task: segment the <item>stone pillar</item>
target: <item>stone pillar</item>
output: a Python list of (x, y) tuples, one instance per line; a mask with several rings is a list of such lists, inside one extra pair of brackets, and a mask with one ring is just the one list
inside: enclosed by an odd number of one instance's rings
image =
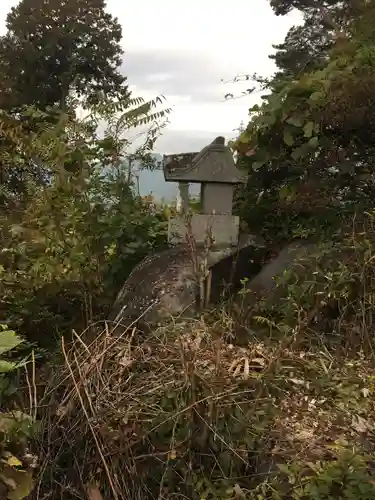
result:
[(179, 190), (181, 202), (181, 213), (185, 213), (188, 211), (189, 207), (189, 183), (187, 182), (179, 182)]

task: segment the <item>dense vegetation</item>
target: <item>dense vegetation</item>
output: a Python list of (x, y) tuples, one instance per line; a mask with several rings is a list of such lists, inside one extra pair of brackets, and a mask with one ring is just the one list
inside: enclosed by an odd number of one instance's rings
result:
[[(169, 110), (164, 106), (162, 96), (148, 103), (128, 92), (125, 78), (119, 70), (122, 54), (120, 25), (105, 10), (104, 1), (82, 2), (42, 2), (24, 0), (7, 17), (7, 33), (0, 39), (1, 65), (0, 146), (0, 323), (10, 325), (24, 341), (20, 347), (6, 329), (0, 333), (0, 354), (8, 355), (17, 345), (17, 353), (1, 362), (0, 373), (8, 372), (10, 359), (15, 356), (31, 361), (29, 353), (34, 349), (32, 365), (43, 362), (59, 344), (62, 335), (71, 336), (72, 328), (79, 330), (107, 315), (119, 286), (135, 265), (154, 248), (165, 245), (165, 214), (151, 214), (147, 204), (136, 196), (130, 167), (136, 159), (151, 169), (153, 145), (165, 123)], [(20, 459), (6, 459), (15, 441), (13, 437), (14, 426), (7, 414), (1, 414), (1, 457), (9, 462), (0, 473), (10, 498), (24, 498), (26, 473), (13, 477), (21, 466)], [(0, 407), (11, 410), (19, 408), (21, 397), (8, 375), (1, 375)], [(134, 149), (129, 138), (135, 135), (144, 137), (142, 145)], [(100, 123), (106, 123), (106, 133), (99, 135), (97, 131)], [(27, 448), (23, 437), (24, 449), (16, 451), (27, 458)], [(7, 495), (1, 482), (0, 498)], [(79, 118), (82, 105), (85, 109), (84, 118)]]
[[(90, 500), (162, 498), (288, 500), (375, 499), (374, 340), (374, 164), (375, 104), (372, 88), (375, 81), (375, 6), (366, 0), (271, 0), (276, 15), (285, 15), (294, 7), (304, 13), (304, 25), (293, 28), (271, 56), (279, 68), (271, 80), (255, 79), (265, 92), (261, 104), (250, 109), (250, 122), (233, 146), (250, 179), (238, 198), (238, 209), (249, 230), (263, 235), (271, 252), (297, 237), (313, 243), (313, 250), (279, 279), (277, 296), (253, 302), (246, 288), (230, 302), (190, 323), (179, 320), (155, 330), (146, 343), (133, 343), (133, 331), (116, 340), (96, 326), (108, 313), (117, 291), (133, 267), (152, 250), (165, 247), (166, 213), (152, 211), (133, 189), (131, 166), (136, 159), (153, 169), (151, 150), (169, 115), (161, 97), (149, 102), (131, 95), (121, 71), (121, 27), (106, 11), (103, 0), (51, 2), (24, 0), (8, 14), (6, 34), (0, 38), (0, 242), (0, 497), (16, 500), (24, 498), (86, 498)], [(145, 142), (135, 150), (128, 137), (141, 132)], [(106, 132), (100, 135), (98, 125), (106, 123)]]
[[(252, 118), (246, 130), (239, 139), (240, 151), (254, 151), (251, 156), (244, 156), (242, 161), (252, 172), (250, 189), (245, 199), (249, 223), (267, 229), (270, 218), (282, 220), (284, 227), (279, 232), (305, 230), (317, 231), (329, 221), (335, 222), (344, 215), (363, 214), (372, 205), (373, 193), (373, 98), (371, 90), (374, 76), (374, 31), (372, 23), (375, 13), (372, 2), (330, 2), (325, 5), (320, 2), (296, 2), (305, 15), (305, 26), (291, 29), (284, 44), (278, 46), (274, 59), (279, 65), (279, 71), (271, 82), (263, 82), (265, 93), (262, 105), (251, 109)], [(294, 2), (276, 2), (271, 3), (278, 14), (286, 13)]]

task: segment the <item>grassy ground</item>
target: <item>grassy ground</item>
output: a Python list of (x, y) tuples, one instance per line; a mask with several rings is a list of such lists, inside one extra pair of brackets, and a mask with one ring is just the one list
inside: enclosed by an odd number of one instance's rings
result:
[[(254, 337), (244, 349), (219, 341), (213, 329), (202, 322), (174, 325), (175, 341), (151, 340), (145, 344), (130, 346), (128, 333), (123, 338), (112, 340), (104, 334), (88, 352), (78, 340), (66, 355), (67, 370), (51, 381), (51, 392), (47, 392), (49, 411), (45, 424), (48, 446), (44, 447), (46, 469), (42, 478), (43, 488), (54, 491), (52, 498), (85, 498), (84, 489), (90, 484), (97, 484), (104, 498), (223, 498), (364, 498), (375, 498), (375, 491), (366, 462), (366, 455), (374, 452), (374, 414), (375, 368), (373, 362), (360, 353), (346, 357), (339, 356), (322, 341), (312, 344), (299, 338), (267, 341)], [(353, 493), (327, 496), (329, 491), (345, 487)], [(364, 461), (352, 471), (345, 464), (356, 460)], [(307, 492), (315, 480), (320, 497)], [(370, 493), (366, 496), (360, 492), (367, 487)]]
[[(131, 329), (114, 338), (105, 327), (95, 342), (87, 345), (84, 334), (67, 347), (62, 345), (63, 363), (53, 374), (42, 400), (44, 436), (37, 446), (42, 452), (42, 467), (34, 498), (107, 500), (112, 499), (274, 499), (317, 500), (346, 499), (369, 500), (375, 498), (374, 462), (375, 452), (375, 359), (373, 353), (372, 258), (367, 243), (340, 242), (321, 252), (324, 258), (314, 262), (313, 273), (299, 272), (299, 278), (288, 277), (280, 307), (259, 302), (256, 309), (246, 312), (246, 322), (228, 306), (191, 322), (174, 322), (155, 331), (152, 337), (142, 341)], [(350, 257), (337, 259), (337, 248)], [(236, 341), (240, 330), (242, 337), (241, 347)]]

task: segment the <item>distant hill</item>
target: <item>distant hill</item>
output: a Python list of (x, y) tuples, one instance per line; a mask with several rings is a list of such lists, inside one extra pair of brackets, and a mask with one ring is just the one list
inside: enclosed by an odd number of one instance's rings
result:
[[(133, 175), (139, 177), (139, 187), (140, 195), (143, 197), (151, 194), (157, 202), (163, 200), (168, 203), (176, 201), (176, 198), (178, 190), (178, 183), (166, 182), (164, 179), (164, 174), (162, 168), (152, 171), (140, 168), (140, 164), (136, 162), (133, 169)], [(197, 196), (200, 192), (200, 186), (196, 184), (192, 184), (190, 188), (190, 192), (192, 196)], [(162, 160), (162, 156), (156, 153), (154, 157), (161, 164)], [(104, 167), (103, 172), (110, 171), (110, 167)]]
[[(135, 168), (134, 173), (139, 176), (139, 187), (141, 196), (152, 194), (155, 199), (159, 201), (162, 199), (168, 202), (176, 201), (177, 189), (177, 183), (167, 182), (164, 179), (164, 175), (162, 169), (153, 171), (144, 170), (139, 168)], [(192, 185), (190, 189), (191, 194), (195, 196), (199, 193), (199, 185)], [(155, 158), (158, 162), (162, 162), (162, 156), (158, 154), (154, 154)]]

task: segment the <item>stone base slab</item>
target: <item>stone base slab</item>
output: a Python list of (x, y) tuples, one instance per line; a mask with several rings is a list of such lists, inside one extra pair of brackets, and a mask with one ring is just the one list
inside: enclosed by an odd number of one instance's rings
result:
[[(208, 231), (209, 229), (214, 239), (214, 246), (225, 247), (236, 246), (238, 242), (239, 230), (239, 217), (230, 215), (193, 214), (191, 221), (191, 228), (193, 236), (197, 245), (203, 245)], [(186, 219), (182, 216), (178, 217), (169, 218), (168, 235), (168, 242), (173, 245), (186, 242), (187, 224)]]

